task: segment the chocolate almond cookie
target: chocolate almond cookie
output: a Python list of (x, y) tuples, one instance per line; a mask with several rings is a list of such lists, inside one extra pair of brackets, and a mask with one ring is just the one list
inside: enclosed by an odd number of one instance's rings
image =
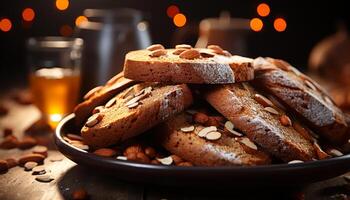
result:
[(260, 88), (273, 95), (285, 104), (288, 108), (290, 110), (302, 118), (309, 127), (333, 144), (341, 144), (347, 142), (350, 136), (349, 127), (346, 122), (346, 118), (343, 112), (338, 108), (327, 94), (323, 88), (310, 78), (300, 72), (285, 61), (271, 58), (258, 58), (254, 60), (255, 73), (256, 77), (254, 81), (256, 87)]
[[(193, 116), (187, 113), (182, 113), (166, 122), (158, 127), (158, 134), (157, 136), (163, 146), (172, 153), (178, 155), (183, 158), (198, 166), (216, 166), (249, 165), (258, 165), (269, 164), (271, 160), (269, 155), (265, 153), (257, 146), (246, 137), (239, 133), (235, 134), (231, 133), (234, 131), (231, 127), (225, 129), (225, 124), (230, 124), (227, 120), (220, 123), (216, 126), (207, 126), (199, 123), (193, 120)], [(217, 118), (209, 115), (209, 119), (212, 117)]]
[(106, 85), (94, 88), (87, 93), (84, 97), (85, 101), (84, 101), (76, 106), (74, 110), (75, 116), (75, 121), (78, 126), (84, 125), (83, 124), (91, 113), (94, 108), (105, 103), (111, 98), (126, 88), (136, 83), (135, 81), (125, 78), (123, 72), (122, 72), (116, 75), (107, 82)]
[(143, 83), (141, 84), (137, 84), (125, 90), (109, 100), (104, 106), (96, 107), (93, 111), (94, 114), (90, 117), (82, 128), (81, 133), (84, 143), (94, 148), (99, 147), (107, 147), (133, 137), (146, 131), (156, 125), (170, 118), (179, 113), (192, 104), (192, 95), (190, 90), (185, 84), (179, 85), (164, 85), (156, 83)]
[(125, 77), (135, 80), (141, 81), (154, 82), (181, 83), (212, 84), (217, 84), (232, 83), (251, 80), (254, 78), (254, 71), (252, 65), (252, 59), (239, 56), (232, 56), (226, 51), (215, 45), (211, 45), (204, 49), (193, 48), (188, 45), (177, 45), (175, 49), (165, 49), (160, 45), (152, 45), (150, 49), (134, 51), (128, 53), (125, 58), (124, 69)]
[(236, 84), (230, 84), (219, 86), (205, 87), (202, 91), (206, 100), (219, 112), (233, 123), (235, 127), (248, 137), (251, 140), (263, 148), (264, 150), (286, 162), (297, 160), (308, 161), (316, 158), (315, 151), (311, 142), (305, 138), (293, 128), (291, 119), (280, 109), (272, 103), (269, 99), (258, 93), (247, 83), (238, 83)]

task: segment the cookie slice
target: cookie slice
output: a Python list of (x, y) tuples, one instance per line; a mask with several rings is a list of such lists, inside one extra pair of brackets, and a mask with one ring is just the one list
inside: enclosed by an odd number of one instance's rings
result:
[(350, 136), (349, 128), (346, 122), (346, 118), (343, 112), (338, 108), (327, 94), (323, 88), (310, 78), (297, 70), (288, 63), (281, 60), (269, 58), (258, 58), (254, 60), (254, 66), (256, 70), (256, 79), (254, 80), (255, 86), (275, 96), (281, 101), (293, 112), (303, 119), (308, 126), (327, 140), (334, 144), (341, 144), (347, 142)]
[(251, 80), (254, 78), (254, 71), (252, 65), (252, 59), (239, 56), (233, 56), (216, 45), (212, 45), (205, 49), (192, 48), (191, 46), (177, 45), (177, 49), (165, 49), (161, 46), (155, 49), (153, 48), (148, 48), (151, 50), (141, 50), (129, 52), (126, 56), (124, 66), (125, 77), (135, 80), (141, 81), (154, 82), (181, 83), (212, 84), (217, 84), (232, 83)]
[[(206, 126), (193, 120), (193, 115), (186, 113), (182, 113), (166, 122), (158, 127), (159, 132), (158, 137), (162, 146), (172, 153), (178, 155), (183, 158), (198, 166), (213, 166), (258, 165), (269, 164), (271, 160), (269, 155), (261, 151), (260, 147), (257, 146), (246, 137), (237, 132), (233, 135), (230, 131), (235, 131), (230, 127), (229, 131), (224, 127), (227, 120), (215, 123), (218, 126), (212, 126), (215, 124), (209, 124)], [(200, 114), (211, 120), (216, 120), (217, 116), (208, 116), (203, 113)], [(206, 129), (213, 131), (206, 134), (202, 134)]]
[(206, 88), (202, 90), (206, 99), (213, 107), (234, 124), (234, 126), (247, 136), (251, 140), (268, 152), (286, 162), (297, 160), (308, 161), (316, 158), (315, 151), (311, 142), (304, 137), (293, 128), (291, 119), (281, 110), (265, 97), (258, 93), (247, 83), (243, 83), (239, 84), (231, 84)]
[(185, 84), (179, 85), (163, 85), (155, 83), (143, 83), (141, 84), (137, 84), (132, 87), (125, 90), (107, 102), (105, 106), (98, 107), (92, 112), (95, 113), (87, 121), (81, 130), (81, 134), (85, 143), (94, 148), (99, 147), (106, 147), (110, 145), (115, 144), (142, 133), (159, 123), (168, 119), (176, 114), (181, 112), (186, 108), (192, 104), (192, 95), (190, 90)]
[(94, 108), (105, 103), (111, 98), (126, 88), (136, 83), (137, 82), (126, 78), (125, 79), (122, 71), (121, 73), (120, 73), (116, 75), (107, 82), (106, 85), (94, 88), (87, 93), (84, 97), (85, 101), (84, 101), (76, 106), (74, 110), (75, 116), (75, 122), (77, 126), (82, 126), (83, 124), (91, 113)]

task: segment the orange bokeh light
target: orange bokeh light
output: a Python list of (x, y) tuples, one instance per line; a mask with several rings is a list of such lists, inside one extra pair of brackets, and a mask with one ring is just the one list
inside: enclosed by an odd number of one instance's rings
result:
[(35, 13), (33, 9), (31, 8), (25, 8), (22, 13), (22, 17), (24, 21), (29, 21), (27, 22), (32, 21), (33, 21), (34, 17), (35, 17)]
[(57, 9), (62, 11), (67, 9), (69, 5), (69, 0), (56, 0), (56, 7)]
[(87, 17), (83, 16), (78, 16), (75, 21), (76, 26), (78, 26), (82, 24), (83, 23), (88, 21)]
[(178, 7), (175, 5), (171, 5), (167, 8), (167, 12), (166, 10), (168, 17), (172, 18), (177, 14), (180, 12)]
[(61, 27), (59, 31), (62, 36), (66, 36), (67, 37), (72, 35), (73, 31), (72, 27), (71, 27), (68, 25), (65, 25), (61, 26)]
[(257, 18), (254, 18), (250, 20), (250, 28), (254, 31), (258, 32), (262, 30), (263, 26), (263, 23), (261, 19)]
[(264, 17), (268, 16), (270, 13), (270, 9), (269, 5), (265, 3), (260, 3), (262, 4), (259, 4), (257, 8), (257, 12), (259, 16)]
[(1, 20), (0, 21), (0, 30), (4, 32), (6, 32), (10, 31), (12, 27), (12, 23), (10, 19), (6, 18), (5, 18)]
[(285, 31), (287, 27), (287, 25), (286, 21), (282, 18), (276, 18), (274, 21), (274, 27), (276, 31), (281, 32)]
[(183, 27), (186, 23), (187, 20), (185, 15), (181, 13), (179, 13), (175, 15), (173, 19), (173, 24), (174, 22), (175, 26), (179, 27)]

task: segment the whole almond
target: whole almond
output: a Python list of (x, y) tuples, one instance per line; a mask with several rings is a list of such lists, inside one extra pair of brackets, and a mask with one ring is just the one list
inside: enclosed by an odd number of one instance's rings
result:
[(0, 160), (0, 172), (3, 172), (8, 170), (9, 168), (8, 164), (6, 160)]
[(269, 99), (264, 96), (259, 94), (255, 94), (254, 97), (255, 100), (264, 107), (274, 107), (274, 105)]
[(85, 100), (90, 98), (91, 97), (98, 91), (103, 88), (101, 87), (103, 86), (98, 86), (94, 88), (89, 91), (85, 94), (83, 98), (85, 99)]
[(46, 157), (47, 157), (48, 153), (48, 148), (45, 146), (37, 145), (39, 146), (35, 146), (32, 151), (32, 152), (36, 154), (40, 154)]
[(87, 190), (82, 189), (84, 188), (80, 188), (75, 190), (74, 191), (72, 194), (72, 199), (75, 200), (84, 200), (88, 199), (88, 195), (86, 191)]
[(206, 114), (201, 112), (198, 112), (194, 114), (193, 117), (193, 121), (200, 124), (205, 124), (209, 119), (209, 118)]
[(194, 49), (189, 49), (179, 54), (179, 57), (183, 59), (193, 59), (200, 58), (200, 54), (198, 50)]
[(187, 49), (175, 49), (172, 53), (172, 54), (177, 55), (179, 55)]
[(99, 156), (106, 157), (112, 157), (116, 155), (116, 151), (112, 149), (106, 148), (100, 148), (102, 149), (98, 149), (94, 151), (94, 154)]
[(220, 46), (216, 45), (208, 45), (207, 48), (213, 50), (215, 52), (220, 52), (220, 53), (224, 51)]
[(126, 156), (131, 153), (134, 153), (143, 152), (143, 150), (141, 146), (139, 145), (133, 145), (131, 146), (130, 146), (125, 149), (123, 154), (125, 155), (123, 156)]
[(154, 44), (146, 48), (147, 50), (152, 51), (161, 49), (165, 49), (163, 45), (159, 44)]
[(189, 162), (182, 162), (177, 165), (178, 166), (189, 167), (193, 166), (193, 164)]
[(159, 57), (167, 54), (167, 51), (164, 49), (159, 49), (157, 50), (151, 51), (149, 55), (149, 56), (154, 57)]
[(292, 122), (290, 118), (286, 115), (284, 115), (280, 116), (280, 119), (279, 119), (282, 125), (285, 126), (291, 126), (292, 124)]
[(20, 157), (18, 161), (19, 165), (23, 166), (26, 162), (30, 162), (30, 161), (38, 163), (43, 163), (43, 162), (45, 158), (46, 157), (40, 154), (36, 154), (32, 153), (33, 154), (27, 154)]
[(176, 155), (171, 155), (173, 161), (175, 165), (177, 165), (182, 162), (183, 162), (183, 159), (180, 157)]
[(155, 149), (151, 147), (147, 147), (146, 149), (145, 147), (145, 153), (148, 157), (152, 159), (155, 158), (156, 154), (156, 153)]
[(102, 119), (103, 117), (103, 115), (99, 113), (97, 113), (95, 114), (90, 117), (89, 118), (86, 123), (85, 126), (90, 127), (92, 127), (99, 123)]
[(190, 49), (193, 47), (191, 45), (185, 44), (180, 44), (178, 45), (177, 46), (176, 44), (175, 49)]
[(30, 136), (23, 138), (18, 144), (18, 148), (23, 149), (21, 150), (25, 149), (28, 149), (36, 145), (37, 143), (36, 139), (32, 137), (28, 137)]
[(8, 165), (8, 168), (11, 168), (17, 166), (18, 164), (17, 160), (16, 160), (13, 158), (9, 158), (5, 159)]
[(16, 148), (18, 145), (18, 140), (14, 135), (10, 135), (6, 137), (5, 138), (0, 144), (0, 149), (9, 149)]

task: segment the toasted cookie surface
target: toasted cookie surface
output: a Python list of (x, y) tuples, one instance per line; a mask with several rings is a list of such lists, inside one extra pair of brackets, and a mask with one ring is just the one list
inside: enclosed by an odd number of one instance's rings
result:
[(238, 82), (252, 80), (254, 77), (254, 71), (252, 65), (252, 59), (239, 56), (232, 56), (226, 51), (215, 50), (207, 48), (200, 49), (188, 47), (187, 49), (183, 48), (177, 46), (177, 49), (162, 49), (162, 48), (151, 51), (152, 49), (141, 50), (129, 52), (126, 56), (124, 66), (125, 77), (135, 80), (141, 81), (154, 82), (180, 83), (215, 84), (233, 83)]
[[(186, 113), (182, 113), (166, 122), (158, 127), (158, 136), (162, 145), (169, 151), (174, 154), (178, 155), (196, 165), (203, 166), (219, 166), (242, 165), (256, 165), (269, 164), (271, 161), (269, 155), (263, 152), (253, 143), (247, 138), (243, 136), (238, 136), (231, 133), (225, 129), (224, 121), (216, 126), (206, 126), (194, 121), (192, 116)], [(207, 129), (213, 132), (201, 133)]]
[(251, 140), (273, 155), (287, 162), (294, 160), (300, 160), (307, 161), (316, 158), (314, 149), (312, 143), (295, 130), (289, 117), (281, 110), (270, 101), (263, 96), (259, 94), (247, 83), (241, 84), (230, 84), (219, 86), (213, 86), (210, 88), (205, 88), (203, 91), (205, 98), (213, 107), (234, 124), (236, 128), (246, 135)]
[(81, 134), (85, 143), (93, 147), (106, 147), (110, 145), (115, 144), (142, 133), (159, 123), (168, 119), (176, 114), (181, 112), (190, 105), (192, 104), (192, 95), (190, 90), (185, 84), (179, 85), (163, 85), (155, 83), (142, 83), (126, 89), (115, 97), (109, 100), (104, 107), (98, 107), (94, 110), (94, 114), (89, 118), (81, 130)]
[(285, 104), (289, 109), (303, 119), (309, 127), (332, 143), (339, 144), (347, 142), (350, 136), (349, 128), (346, 122), (346, 115), (338, 108), (327, 94), (323, 88), (310, 78), (297, 70), (288, 63), (282, 60), (267, 58), (256, 58), (254, 63), (256, 78), (254, 81), (256, 87), (260, 88), (272, 94)]

